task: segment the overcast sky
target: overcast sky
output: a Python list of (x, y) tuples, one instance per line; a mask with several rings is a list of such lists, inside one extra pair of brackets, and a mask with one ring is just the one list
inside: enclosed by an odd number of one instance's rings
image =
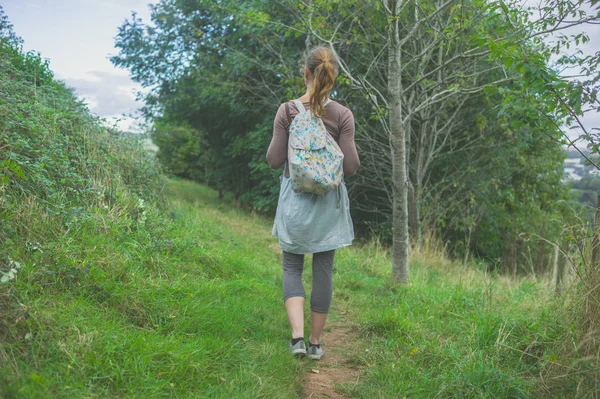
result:
[[(134, 9), (144, 21), (149, 22), (148, 3), (155, 3), (159, 0), (0, 0), (0, 2), (13, 25), (16, 33), (23, 38), (25, 49), (39, 51), (44, 58), (50, 59), (50, 65), (57, 78), (65, 81), (70, 86), (75, 88), (78, 95), (87, 101), (92, 111), (101, 117), (116, 117), (131, 113), (140, 108), (141, 104), (135, 101), (135, 94), (139, 87), (129, 79), (128, 72), (114, 67), (109, 60), (109, 56), (115, 54), (114, 41), (119, 26), (128, 18)], [(600, 24), (583, 28), (592, 40), (579, 48), (587, 55), (600, 50)], [(600, 113), (586, 115), (584, 121), (587, 128), (600, 127)], [(119, 123), (121, 128), (128, 129), (132, 122), (130, 118)], [(529, 4), (534, 4), (536, 0), (524, 0)]]
[[(134, 112), (143, 105), (135, 101), (135, 93), (141, 88), (131, 80), (127, 71), (115, 68), (109, 60), (109, 56), (118, 53), (113, 44), (118, 28), (131, 14), (132, 9), (147, 22), (150, 15), (148, 5), (153, 0), (0, 0), (1, 5), (14, 27), (15, 33), (24, 39), (24, 49), (39, 51), (43, 57), (49, 59), (51, 68), (58, 79), (63, 80), (70, 86), (75, 88), (78, 95), (85, 99), (94, 113), (111, 119)], [(120, 128), (129, 129), (133, 121), (129, 117), (119, 123)]]
[[(561, 30), (560, 33), (570, 36), (584, 33), (591, 38), (589, 42), (564, 50), (563, 54), (570, 55), (580, 51), (585, 55), (592, 55), (600, 51), (600, 24), (584, 24), (586, 25), (577, 26)], [(589, 133), (592, 128), (600, 128), (600, 113), (593, 111), (585, 113), (582, 119), (583, 125)], [(595, 12), (590, 6), (586, 5), (582, 8), (590, 15), (597, 15), (600, 5), (595, 6)], [(572, 139), (576, 139), (581, 134), (581, 130), (570, 130), (566, 127), (566, 131)], [(579, 73), (579, 71), (573, 70), (563, 72), (563, 76), (566, 76)], [(534, 6), (539, 3), (539, 0), (525, 0), (525, 3)], [(551, 58), (555, 60), (560, 57), (556, 55)], [(600, 133), (598, 130), (594, 133)], [(548, 41), (552, 40), (551, 36)]]

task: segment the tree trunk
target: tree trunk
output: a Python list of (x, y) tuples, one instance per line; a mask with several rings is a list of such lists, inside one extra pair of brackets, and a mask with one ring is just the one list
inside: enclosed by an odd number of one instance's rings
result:
[(546, 253), (546, 243), (544, 237), (545, 226), (542, 226), (542, 231), (540, 232), (540, 236), (542, 239), (539, 244), (535, 267), (537, 274), (542, 274), (549, 271), (547, 270)]
[(420, 213), (420, 203), (419, 192), (420, 188), (415, 178), (413, 185), (410, 188), (409, 206), (408, 208), (409, 212), (410, 230), (410, 234), (413, 244), (421, 245)]
[(222, 177), (218, 177), (217, 181), (218, 195), (218, 199), (220, 200), (224, 198), (224, 186), (223, 179)]
[(512, 232), (505, 232), (504, 247), (504, 254), (503, 258), (506, 263), (506, 269), (508, 270), (503, 270), (503, 272), (513, 276), (515, 279), (517, 275), (517, 240)]
[(473, 229), (472, 226), (469, 226), (467, 232), (467, 237), (465, 245), (465, 252), (463, 262), (463, 266), (466, 267), (469, 258), (471, 241), (472, 233)]
[(563, 278), (565, 262), (564, 261), (564, 257), (561, 253), (558, 244), (555, 244), (554, 249), (553, 256), (552, 261), (553, 259), (553, 283), (556, 295), (560, 295), (561, 291), (561, 285)]
[(518, 242), (516, 238), (514, 238), (512, 242), (511, 251), (511, 262), (513, 266), (513, 278), (516, 278), (517, 274), (518, 265), (517, 256), (518, 252), (517, 248)]
[(406, 122), (402, 122), (401, 85), (401, 59), (399, 29), (399, 23), (397, 14), (399, 0), (389, 0), (388, 4), (391, 14), (391, 25), (389, 31), (388, 88), (389, 104), (389, 125), (391, 133), (393, 200), (393, 223), (392, 228), (393, 238), (392, 261), (392, 276), (396, 282), (403, 284), (408, 283), (408, 265), (409, 255), (407, 183), (406, 156)]

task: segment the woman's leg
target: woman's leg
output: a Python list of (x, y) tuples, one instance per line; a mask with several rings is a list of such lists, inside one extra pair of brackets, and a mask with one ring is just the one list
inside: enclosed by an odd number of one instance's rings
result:
[(335, 250), (313, 254), (313, 261), (312, 266), (313, 270), (311, 300), (311, 343), (318, 345), (320, 344), (321, 335), (326, 322), (332, 298), (332, 276)]
[(305, 293), (302, 281), (302, 276), (304, 261), (304, 255), (294, 254), (283, 251), (282, 263), (283, 271), (283, 297), (292, 333), (292, 338), (304, 338), (304, 313)]

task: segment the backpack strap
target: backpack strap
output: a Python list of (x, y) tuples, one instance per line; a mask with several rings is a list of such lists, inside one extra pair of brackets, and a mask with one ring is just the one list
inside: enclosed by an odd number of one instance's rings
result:
[(290, 113), (289, 106), (289, 102), (285, 103), (286, 117), (287, 117), (288, 127), (287, 125), (288, 131), (291, 124), (292, 120)]
[[(292, 101), (300, 113), (307, 112), (304, 107), (304, 106), (300, 100), (298, 99), (297, 99), (292, 100)], [(323, 106), (325, 106), (332, 102), (332, 101), (329, 97)], [(288, 121), (289, 119), (291, 124), (291, 119), (289, 116), (289, 109), (288, 111)]]
[(306, 111), (302, 103), (299, 99), (294, 99), (293, 102), (296, 107), (300, 113), (306, 112)]

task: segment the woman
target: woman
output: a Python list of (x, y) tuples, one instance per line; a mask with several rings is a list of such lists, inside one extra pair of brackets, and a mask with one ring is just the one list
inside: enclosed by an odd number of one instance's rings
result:
[[(294, 192), (290, 181), (287, 162), (288, 131), (290, 123), (299, 111), (292, 102), (281, 104), (275, 117), (273, 137), (266, 156), (270, 168), (277, 169), (285, 164), (284, 174), (281, 178), (281, 188), (273, 232), (278, 237), (283, 253), (283, 297), (293, 337), (287, 346), (293, 355), (305, 355), (316, 360), (321, 359), (324, 354), (320, 342), (332, 299), (332, 275), (335, 250), (340, 247), (351, 245), (354, 236), (346, 187), (342, 181), (341, 190), (333, 190), (320, 195)], [(353, 114), (349, 109), (334, 101), (327, 102), (338, 73), (338, 60), (329, 48), (320, 46), (311, 50), (306, 57), (304, 76), (307, 92), (299, 98), (306, 110), (312, 111), (315, 116), (322, 118), (327, 131), (336, 141), (344, 155), (343, 170), (345, 176), (351, 176), (355, 174), (360, 164), (354, 141), (355, 130)], [(305, 293), (302, 283), (304, 254), (313, 253), (313, 270), (311, 299), (311, 333), (307, 349), (304, 340), (304, 313)]]

